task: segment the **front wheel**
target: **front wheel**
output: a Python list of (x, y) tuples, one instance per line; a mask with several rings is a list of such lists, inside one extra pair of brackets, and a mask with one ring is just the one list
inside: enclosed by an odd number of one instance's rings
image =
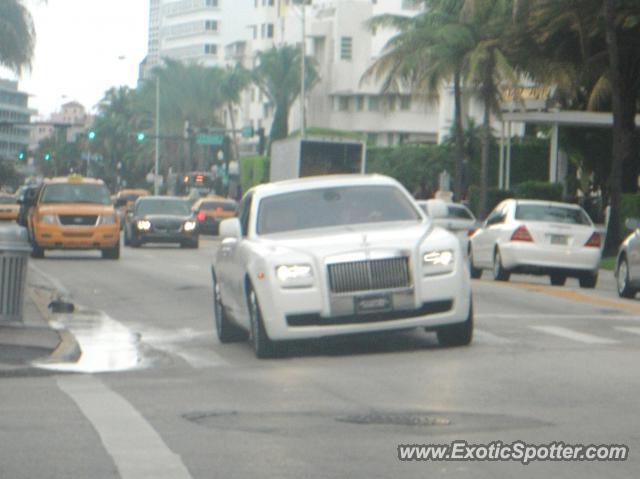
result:
[(564, 286), (566, 282), (567, 278), (566, 275), (554, 273), (550, 275), (550, 279), (551, 285), (556, 286)]
[(248, 303), (250, 315), (250, 323), (251, 325), (250, 338), (256, 357), (262, 359), (275, 357), (277, 353), (277, 346), (275, 342), (270, 339), (264, 325), (263, 319), (260, 307), (254, 290), (250, 286), (248, 294)]
[(103, 259), (109, 259), (114, 260), (119, 259), (120, 255), (120, 242), (118, 241), (114, 247), (110, 248), (106, 248), (101, 250), (101, 254)]
[(634, 298), (637, 292), (638, 291), (630, 286), (629, 273), (628, 263), (626, 257), (623, 256), (620, 260), (616, 271), (616, 275), (617, 291), (620, 297), (625, 298)]
[(494, 280), (499, 281), (508, 281), (510, 277), (510, 272), (505, 269), (502, 264), (500, 249), (496, 249), (494, 256), (493, 267), (493, 274)]
[(482, 269), (478, 268), (474, 266), (472, 250), (470, 246), (468, 253), (468, 258), (470, 275), (472, 279), (477, 279), (481, 278), (482, 274)]
[(44, 248), (40, 247), (35, 241), (33, 241), (32, 248), (31, 257), (38, 259), (40, 259), (44, 258), (45, 254), (45, 252)]
[(437, 332), (438, 343), (442, 346), (465, 346), (470, 344), (472, 340), (474, 327), (473, 314), (473, 307), (471, 303), (469, 310), (468, 317), (464, 322), (451, 325), (440, 328)]

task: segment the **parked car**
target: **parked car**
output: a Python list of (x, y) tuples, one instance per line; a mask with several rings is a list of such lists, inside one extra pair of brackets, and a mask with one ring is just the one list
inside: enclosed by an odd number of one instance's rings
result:
[(434, 224), (442, 227), (450, 231), (457, 236), (461, 244), (462, 250), (466, 255), (469, 248), (469, 237), (474, 233), (478, 226), (477, 220), (471, 211), (464, 205), (460, 203), (448, 203), (440, 199), (432, 199), (428, 200), (419, 200), (418, 203), (428, 217), (433, 217), (436, 210), (446, 209), (446, 216), (433, 218)]
[(633, 298), (640, 289), (640, 220), (635, 218), (630, 218), (626, 220), (626, 228), (633, 231), (623, 242), (620, 246), (617, 257), (615, 272), (618, 293), (620, 297), (629, 298)]
[(198, 248), (199, 244), (199, 235), (197, 221), (190, 208), (190, 203), (183, 198), (166, 196), (145, 196), (137, 199), (133, 207), (127, 214), (124, 235), (125, 245), (138, 247), (146, 243), (179, 243), (181, 247)]
[(237, 208), (237, 204), (234, 200), (225, 198), (220, 196), (207, 196), (196, 201), (192, 208), (198, 221), (200, 233), (207, 234), (218, 235), (219, 225), (222, 220), (235, 216)]
[(276, 355), (279, 341), (378, 331), (386, 331), (420, 327), (437, 332), (440, 343), (446, 345), (468, 345), (472, 339), (473, 319), (469, 273), (458, 241), (451, 233), (433, 225), (407, 191), (397, 181), (384, 176), (346, 175), (313, 177), (257, 186), (246, 193), (239, 206), (238, 217), (221, 221), (220, 232), (223, 240), (214, 257), (212, 268), (214, 309), (217, 332), (220, 342), (230, 342), (249, 335), (257, 357)]
[(0, 220), (16, 221), (18, 217), (20, 206), (18, 203), (18, 199), (16, 196), (7, 194), (0, 193)]
[(481, 277), (482, 269), (492, 269), (494, 279), (501, 281), (508, 281), (511, 273), (522, 273), (540, 275), (550, 275), (551, 285), (564, 285), (568, 277), (576, 277), (583, 288), (595, 288), (598, 277), (598, 269), (601, 257), (602, 238), (587, 214), (580, 206), (566, 203), (534, 200), (521, 200), (509, 199), (500, 203), (489, 215), (481, 228), (474, 233), (470, 240), (469, 257), (471, 276), (475, 278)]

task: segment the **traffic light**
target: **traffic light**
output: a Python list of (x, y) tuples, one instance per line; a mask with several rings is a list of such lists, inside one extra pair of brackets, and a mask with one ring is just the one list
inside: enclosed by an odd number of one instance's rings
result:
[(89, 132), (87, 134), (87, 138), (90, 140), (94, 140), (96, 138), (96, 134), (95, 130), (89, 130)]
[(138, 132), (136, 138), (138, 139), (136, 140), (140, 142), (144, 141), (145, 137), (145, 133), (143, 132)]
[(27, 156), (25, 151), (24, 150), (20, 150), (18, 154), (18, 160), (21, 161), (25, 161)]
[(51, 159), (51, 154), (48, 152), (47, 151), (44, 155), (44, 161), (50, 161)]

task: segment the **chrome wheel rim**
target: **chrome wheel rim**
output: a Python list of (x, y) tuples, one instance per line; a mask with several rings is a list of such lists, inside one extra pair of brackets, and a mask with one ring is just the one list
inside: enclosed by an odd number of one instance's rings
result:
[(622, 261), (618, 268), (617, 280), (618, 290), (621, 294), (626, 288), (628, 270), (626, 261)]

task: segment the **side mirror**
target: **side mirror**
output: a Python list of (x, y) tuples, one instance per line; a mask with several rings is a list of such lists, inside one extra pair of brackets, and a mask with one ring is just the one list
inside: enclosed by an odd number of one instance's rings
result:
[(629, 230), (630, 230), (634, 231), (639, 229), (640, 227), (640, 219), (636, 218), (627, 218), (625, 222), (625, 227)]
[(446, 202), (442, 200), (438, 199), (427, 200), (427, 206), (428, 216), (433, 219), (440, 219), (448, 217), (448, 208)]
[(219, 234), (221, 238), (232, 238), (239, 239), (242, 234), (241, 226), (240, 222), (238, 218), (230, 218), (224, 220), (220, 223), (219, 230)]

